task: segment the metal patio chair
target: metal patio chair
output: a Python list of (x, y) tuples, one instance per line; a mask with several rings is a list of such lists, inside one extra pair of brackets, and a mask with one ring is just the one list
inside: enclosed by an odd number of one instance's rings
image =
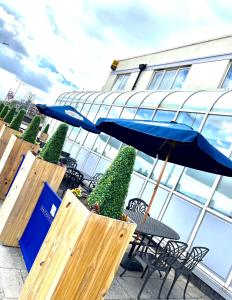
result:
[[(170, 265), (173, 265), (177, 259), (181, 256), (188, 246), (186, 243), (178, 241), (168, 241), (162, 251), (158, 253), (156, 251), (156, 247), (154, 248), (153, 244), (149, 245), (149, 246), (155, 253), (148, 252), (147, 243), (144, 244), (141, 251), (136, 251), (133, 253), (133, 257), (138, 256), (146, 266), (141, 276), (142, 279), (146, 275), (145, 279), (139, 292), (137, 299), (140, 299), (142, 293), (148, 281), (152, 274), (156, 271), (161, 272), (165, 272), (164, 280), (165, 280), (170, 270)], [(162, 282), (159, 293), (159, 298), (160, 296), (163, 285)], [(125, 269), (120, 276), (123, 276), (127, 270)]]
[(76, 159), (69, 157), (63, 157), (60, 159), (60, 163), (64, 164), (65, 166), (69, 168), (69, 167), (72, 168), (76, 169), (77, 167), (77, 163)]
[(94, 176), (89, 179), (85, 179), (85, 177), (82, 183), (82, 187), (87, 191), (85, 192), (91, 193), (93, 189), (94, 189), (96, 185), (103, 175), (103, 173), (96, 173)]
[[(192, 272), (199, 262), (201, 262), (207, 253), (208, 253), (209, 249), (205, 247), (193, 247), (191, 251), (187, 254), (185, 258), (176, 261), (172, 264), (170, 264), (170, 266), (169, 271), (173, 269), (175, 273), (173, 281), (168, 293), (167, 298), (168, 299), (175, 284), (180, 275), (184, 275), (187, 279), (186, 284), (184, 290), (184, 300), (185, 298), (186, 290), (192, 275)], [(167, 277), (169, 272), (167, 273), (166, 273), (166, 274), (162, 284), (161, 289), (162, 289), (164, 283)]]
[(63, 192), (62, 193), (62, 197), (67, 189), (72, 189), (77, 187), (82, 183), (83, 179), (83, 174), (79, 171), (74, 168), (68, 167), (63, 179), (61, 183), (60, 189), (61, 188)]

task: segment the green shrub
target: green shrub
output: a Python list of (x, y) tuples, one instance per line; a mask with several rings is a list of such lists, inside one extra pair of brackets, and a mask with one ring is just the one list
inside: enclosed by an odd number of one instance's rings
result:
[(5, 106), (3, 102), (1, 102), (0, 107), (0, 114), (1, 112), (4, 107)]
[(65, 140), (67, 133), (68, 129), (68, 125), (63, 123), (59, 125), (59, 126), (57, 129), (43, 148), (40, 154), (40, 157), (45, 160), (52, 163), (57, 164), (60, 158), (60, 157)]
[(49, 124), (47, 124), (43, 130), (42, 132), (47, 134), (49, 129)]
[(14, 117), (14, 116), (16, 109), (15, 107), (12, 107), (8, 112), (4, 118), (4, 121), (9, 124), (10, 122), (11, 124), (11, 122)]
[(117, 219), (120, 219), (123, 213), (124, 205), (127, 194), (135, 160), (136, 153), (134, 147), (127, 146), (122, 148), (115, 159), (102, 177), (93, 191), (88, 198), (88, 204), (91, 205), (98, 203), (100, 207), (100, 214), (106, 216)]
[(8, 112), (9, 108), (6, 104), (6, 107), (5, 105), (0, 114), (0, 118), (2, 118), (3, 119), (6, 115)]
[(18, 131), (22, 122), (23, 119), (26, 112), (24, 109), (21, 109), (11, 122), (10, 124), (10, 128), (11, 128)]
[(31, 143), (35, 144), (36, 138), (39, 131), (39, 129), (41, 118), (39, 116), (35, 116), (32, 120), (31, 122), (25, 131), (22, 136), (22, 139)]

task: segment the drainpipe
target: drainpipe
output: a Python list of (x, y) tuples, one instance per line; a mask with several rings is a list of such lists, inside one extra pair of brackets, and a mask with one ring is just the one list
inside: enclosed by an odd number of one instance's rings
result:
[(132, 88), (132, 90), (134, 90), (136, 86), (142, 72), (142, 71), (146, 69), (147, 65), (148, 64), (139, 64), (139, 68), (140, 70), (138, 74), (136, 79)]

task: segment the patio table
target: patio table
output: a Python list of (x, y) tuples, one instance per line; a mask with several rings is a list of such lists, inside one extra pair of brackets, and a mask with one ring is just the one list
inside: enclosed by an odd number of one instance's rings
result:
[[(149, 238), (155, 237), (159, 237), (162, 239), (166, 238), (168, 239), (175, 240), (179, 240), (180, 238), (179, 234), (174, 230), (167, 225), (149, 216), (147, 218), (145, 223), (143, 223), (144, 214), (130, 210), (125, 210), (124, 213), (132, 220), (137, 224), (136, 233), (149, 236)], [(128, 255), (126, 254), (123, 259), (121, 263), (122, 268), (127, 268), (128, 270), (139, 271), (143, 271), (142, 265), (135, 259), (131, 257), (134, 250), (136, 246), (135, 244), (132, 244), (130, 251)], [(133, 261), (133, 265), (132, 262), (128, 263), (128, 259)]]

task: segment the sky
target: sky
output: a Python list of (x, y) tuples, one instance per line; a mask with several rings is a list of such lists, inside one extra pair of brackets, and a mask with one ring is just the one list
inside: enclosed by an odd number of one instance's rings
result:
[(224, 35), (232, 34), (232, 0), (121, 0), (34, 0), (0, 0), (0, 99), (5, 99), (6, 95), (9, 90), (16, 92), (16, 98), (26, 99), (30, 92), (35, 95), (35, 102), (40, 102), (52, 104), (62, 92), (75, 90), (100, 91), (111, 71), (110, 67), (113, 59), (120, 59), (153, 52), (171, 47)]

